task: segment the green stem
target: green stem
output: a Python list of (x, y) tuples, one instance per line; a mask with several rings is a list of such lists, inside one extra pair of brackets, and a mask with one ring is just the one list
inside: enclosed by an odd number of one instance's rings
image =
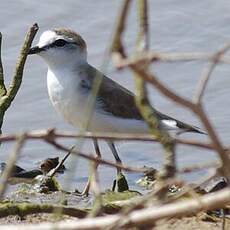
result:
[[(7, 89), (5, 88), (4, 81), (3, 69), (1, 59), (0, 60), (0, 111), (0, 131), (2, 126), (4, 115), (6, 111), (9, 107), (14, 99), (21, 85), (23, 74), (24, 67), (27, 57), (28, 52), (31, 46), (33, 40), (38, 30), (38, 25), (34, 24), (29, 30), (27, 34), (23, 45), (21, 49), (20, 53), (16, 66), (13, 77), (9, 86)], [(1, 34), (0, 36), (0, 42), (1, 40)]]
[(87, 214), (87, 212), (83, 210), (80, 209), (67, 207), (58, 205), (46, 204), (30, 204), (26, 203), (14, 204), (9, 203), (11, 204), (6, 204), (0, 205), (0, 216), (1, 218), (4, 217), (11, 215), (15, 215), (24, 216), (29, 214), (42, 213), (56, 213), (57, 210), (60, 209), (62, 210), (62, 214), (80, 218), (84, 218)]
[(4, 96), (6, 94), (6, 90), (4, 82), (4, 74), (2, 62), (1, 55), (2, 39), (2, 35), (0, 31), (0, 97)]
[[(159, 175), (160, 179), (162, 180), (166, 179), (170, 177), (174, 177), (176, 169), (175, 168), (175, 156), (174, 152), (175, 146), (175, 142), (173, 138), (169, 135), (167, 131), (162, 129), (160, 125), (160, 122), (157, 116), (155, 109), (151, 105), (149, 101), (146, 87), (146, 83), (140, 75), (141, 75), (139, 70), (143, 70), (148, 71), (148, 63), (147, 63), (141, 67), (134, 65), (133, 67), (135, 80), (136, 94), (135, 100), (136, 104), (139, 109), (141, 114), (148, 125), (150, 129), (151, 134), (161, 143), (164, 149), (165, 153), (165, 157), (163, 169)], [(138, 0), (139, 25), (139, 31), (137, 39), (137, 56), (142, 52), (147, 50), (149, 46), (148, 27), (147, 2), (146, 0)]]

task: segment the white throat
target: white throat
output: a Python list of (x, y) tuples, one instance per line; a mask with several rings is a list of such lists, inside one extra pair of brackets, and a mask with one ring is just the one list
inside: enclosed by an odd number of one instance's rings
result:
[(77, 69), (79, 65), (80, 66), (85, 65), (87, 62), (87, 55), (83, 53), (80, 54), (74, 51), (75, 52), (64, 53), (58, 58), (54, 58), (51, 56), (47, 55), (43, 55), (42, 51), (40, 55), (44, 60), (45, 60), (50, 70), (55, 71), (63, 69), (67, 69), (70, 71), (74, 69)]
[(80, 70), (77, 65), (73, 65), (67, 64), (69, 65), (63, 65), (58, 67), (54, 66), (48, 68), (47, 79), (47, 83), (48, 93), (51, 101), (53, 105), (57, 112), (64, 116), (65, 120), (69, 123), (75, 126), (80, 127), (77, 123), (81, 123), (81, 121), (84, 117), (84, 114), (80, 108), (84, 108), (87, 103), (87, 99), (79, 92), (78, 88), (80, 84), (81, 78), (81, 74)]

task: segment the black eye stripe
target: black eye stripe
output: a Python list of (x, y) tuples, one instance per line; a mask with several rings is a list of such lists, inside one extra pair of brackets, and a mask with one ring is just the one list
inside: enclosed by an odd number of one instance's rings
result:
[(52, 46), (61, 47), (65, 46), (68, 42), (66, 40), (62, 39), (59, 39), (57, 40), (52, 43)]
[(75, 44), (76, 46), (76, 43), (64, 40), (65, 39), (59, 39), (50, 44), (44, 46), (43, 49), (46, 50), (50, 48), (57, 47), (63, 47), (67, 44)]

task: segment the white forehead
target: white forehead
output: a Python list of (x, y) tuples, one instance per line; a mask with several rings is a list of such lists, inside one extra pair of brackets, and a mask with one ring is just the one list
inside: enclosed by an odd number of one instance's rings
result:
[(46, 45), (50, 44), (56, 40), (62, 38), (60, 39), (64, 39), (64, 37), (60, 35), (57, 35), (54, 31), (50, 30), (43, 32), (41, 36), (40, 37), (39, 41), (37, 45), (40, 47), (42, 47)]

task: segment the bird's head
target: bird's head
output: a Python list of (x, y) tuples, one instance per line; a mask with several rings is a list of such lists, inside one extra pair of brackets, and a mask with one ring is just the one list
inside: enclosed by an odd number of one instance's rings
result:
[(87, 50), (86, 43), (80, 35), (69, 29), (62, 28), (56, 29), (46, 31), (41, 34), (38, 44), (30, 49), (28, 55), (37, 54), (43, 58), (47, 63), (51, 67), (55, 67), (65, 65), (69, 65), (79, 63), (83, 63), (87, 61)]

